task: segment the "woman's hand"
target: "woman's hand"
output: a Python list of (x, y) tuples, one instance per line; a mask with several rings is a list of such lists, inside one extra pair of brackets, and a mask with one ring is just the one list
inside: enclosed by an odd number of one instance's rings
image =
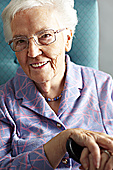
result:
[(78, 128), (75, 129), (68, 129), (63, 131), (53, 138), (48, 142), (44, 145), (44, 149), (47, 157), (49, 161), (53, 168), (56, 168), (59, 164), (66, 152), (66, 143), (68, 138), (70, 137), (78, 144), (84, 147), (88, 148), (89, 152), (86, 154), (85, 155), (84, 159), (82, 162), (83, 167), (88, 168), (89, 164), (88, 163), (88, 159), (87, 157), (89, 153), (90, 152), (92, 156), (94, 166), (99, 169), (101, 156), (100, 152), (100, 148), (99, 147), (105, 148), (107, 150), (111, 150), (109, 151), (113, 152), (113, 138), (108, 135), (103, 133), (95, 132)]
[(105, 148), (105, 149), (110, 151), (113, 152), (113, 138), (108, 135), (104, 133), (90, 131), (82, 129), (78, 129), (80, 128), (76, 129), (70, 129), (74, 131), (75, 130), (70, 137), (74, 140), (75, 140), (75, 142), (82, 146), (86, 146), (88, 148), (89, 152), (84, 154), (85, 155), (83, 160), (82, 161), (83, 166), (84, 164), (85, 169), (87, 169), (89, 165), (88, 162), (88, 161), (87, 157), (90, 151), (91, 154), (93, 159), (93, 163), (96, 168), (98, 169), (100, 165), (101, 154), (100, 153), (100, 147)]
[[(101, 155), (100, 168), (99, 166), (98, 170), (113, 170), (113, 155), (106, 150), (101, 150)], [(84, 159), (84, 155), (85, 157), (88, 153), (89, 154), (88, 157), (88, 166), (90, 167), (86, 168), (82, 166), (84, 165), (80, 166), (80, 168), (82, 170), (87, 170), (85, 169), (92, 170), (97, 170), (94, 165), (93, 160), (91, 153), (90, 154), (88, 148), (84, 148), (84, 149), (81, 155), (81, 159), (80, 160), (82, 165), (82, 162), (85, 162), (83, 161)]]

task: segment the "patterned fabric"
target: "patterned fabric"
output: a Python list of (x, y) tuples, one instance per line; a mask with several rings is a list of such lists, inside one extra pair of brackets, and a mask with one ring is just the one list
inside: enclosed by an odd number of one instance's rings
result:
[[(37, 89), (35, 85), (26, 75), (20, 67), (17, 72), (15, 77), (4, 85), (0, 86), (0, 170), (8, 169), (9, 168), (12, 170), (32, 170), (30, 169), (38, 170), (50, 170), (52, 169), (46, 157), (44, 152), (43, 145), (45, 143), (62, 131), (69, 128), (82, 128), (94, 131), (104, 132), (110, 135), (113, 135), (113, 83), (112, 78), (108, 75), (102, 72), (89, 68), (77, 65), (71, 62), (67, 55), (67, 68), (66, 79), (59, 109), (57, 116), (47, 103), (44, 98)], [(69, 170), (79, 170), (79, 164), (70, 159), (67, 153), (64, 157), (68, 160), (67, 164), (63, 164), (62, 160), (57, 169), (62, 170), (66, 169)], [(57, 123), (61, 124), (61, 126), (57, 127)]]
[[(99, 32), (98, 29), (98, 8), (97, 1), (95, 0), (76, 0), (75, 3), (75, 8), (76, 8), (78, 12), (78, 16), (79, 22), (76, 31), (75, 37), (73, 41), (73, 45), (72, 49), (69, 54), (72, 56), (72, 61), (78, 64), (79, 64), (91, 67), (98, 69), (98, 46), (99, 42), (98, 37)], [(14, 76), (19, 65), (14, 62), (16, 60), (17, 63), (16, 57), (15, 59), (15, 53), (12, 51), (11, 50), (7, 43), (5, 42), (3, 32), (3, 27), (2, 20), (0, 17), (0, 26), (1, 24), (0, 31), (0, 84), (2, 84), (4, 83), (12, 77)], [(5, 7), (7, 6), (10, 1), (11, 0), (0, 0), (0, 15)]]

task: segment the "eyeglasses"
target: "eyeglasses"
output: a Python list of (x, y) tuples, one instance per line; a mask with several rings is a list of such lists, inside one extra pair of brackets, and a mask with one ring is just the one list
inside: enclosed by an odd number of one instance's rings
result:
[(67, 28), (63, 28), (65, 29), (62, 29), (55, 31), (52, 29), (44, 30), (37, 33), (32, 37), (27, 38), (26, 36), (17, 36), (13, 38), (13, 39), (9, 41), (8, 45), (10, 45), (11, 49), (15, 52), (19, 52), (23, 50), (28, 48), (29, 46), (29, 39), (32, 39), (33, 38), (36, 44), (42, 46), (51, 44), (56, 41), (56, 34), (61, 32), (62, 31), (63, 31)]

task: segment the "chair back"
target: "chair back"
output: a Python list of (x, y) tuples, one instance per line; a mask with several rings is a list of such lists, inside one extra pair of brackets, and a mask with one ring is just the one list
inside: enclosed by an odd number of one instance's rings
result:
[(77, 10), (78, 16), (78, 24), (76, 28), (75, 37), (73, 40), (72, 49), (69, 53), (73, 62), (74, 62), (77, 64), (86, 66), (91, 67), (95, 69), (98, 69), (99, 62), (98, 57), (99, 59), (99, 28), (98, 5), (97, 0), (75, 0), (75, 9)]
[[(70, 56), (72, 61), (78, 64), (86, 66), (96, 68), (94, 69), (98, 69), (98, 55), (99, 39), (98, 20), (98, 5), (96, 0), (75, 0), (75, 7), (77, 11), (78, 15), (78, 24), (76, 28), (75, 38), (73, 40), (72, 49), (69, 53)], [(15, 55), (15, 53), (13, 52), (5, 41), (3, 31), (3, 27), (2, 20), (0, 17), (0, 26), (1, 24), (0, 31), (0, 84), (3, 84), (15, 75), (17, 69), (19, 65), (17, 62)], [(1, 0), (0, 7), (0, 16), (3, 10), (7, 5), (10, 1), (11, 0)]]

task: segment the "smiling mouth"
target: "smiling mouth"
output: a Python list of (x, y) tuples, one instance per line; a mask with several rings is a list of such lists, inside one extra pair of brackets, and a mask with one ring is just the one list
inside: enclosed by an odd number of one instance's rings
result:
[(47, 64), (49, 61), (45, 62), (43, 62), (30, 64), (32, 67), (37, 68), (41, 67)]

